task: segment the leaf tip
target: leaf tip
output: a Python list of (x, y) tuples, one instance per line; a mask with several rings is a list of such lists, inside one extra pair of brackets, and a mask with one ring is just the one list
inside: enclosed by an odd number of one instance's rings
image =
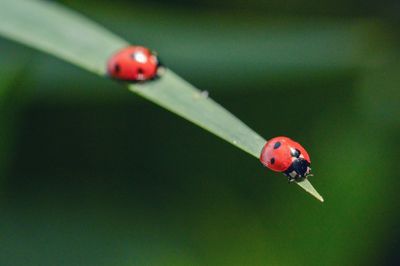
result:
[(297, 182), (297, 184), (310, 194), (320, 201), (320, 202), (324, 202), (324, 198), (320, 195), (308, 180), (309, 179), (304, 179), (303, 181), (299, 182)]

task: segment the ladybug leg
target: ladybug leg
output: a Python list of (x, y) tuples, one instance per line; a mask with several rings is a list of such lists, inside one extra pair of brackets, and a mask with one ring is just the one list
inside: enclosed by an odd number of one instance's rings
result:
[(288, 177), (288, 182), (291, 183), (295, 181), (296, 181), (296, 179), (298, 175), (293, 166), (293, 163), (285, 172), (284, 170), (284, 175)]
[(287, 178), (288, 176), (288, 183), (291, 183), (295, 181), (295, 178), (285, 173), (284, 174)]
[(301, 176), (299, 175), (295, 178), (296, 182), (300, 182), (304, 180), (306, 177), (305, 176)]

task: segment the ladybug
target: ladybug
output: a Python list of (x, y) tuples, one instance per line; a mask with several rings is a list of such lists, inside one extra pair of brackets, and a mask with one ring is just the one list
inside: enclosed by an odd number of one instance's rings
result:
[(116, 53), (108, 60), (107, 67), (107, 72), (110, 77), (115, 79), (136, 82), (140, 82), (150, 80), (157, 78), (159, 73), (159, 69), (161, 65), (155, 53), (145, 47), (139, 46), (129, 46), (124, 48)]
[(311, 169), (310, 166), (311, 163), (310, 158), (307, 152), (300, 144), (289, 138), (284, 136), (280, 136), (271, 139), (265, 144), (261, 152), (260, 159), (261, 163), (270, 169), (277, 172), (282, 172), (288, 177), (288, 181), (291, 182), (295, 181), (299, 182), (310, 176)]

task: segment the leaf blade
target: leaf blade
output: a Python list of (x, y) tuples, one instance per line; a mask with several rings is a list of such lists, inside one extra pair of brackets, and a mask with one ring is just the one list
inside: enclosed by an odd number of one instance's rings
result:
[(35, 0), (25, 1), (1, 0), (2, 8), (0, 8), (0, 33), (5, 37), (53, 55), (66, 61), (99, 75), (105, 75), (105, 70), (104, 63), (112, 53), (129, 43), (97, 24), (79, 14), (56, 3)]
[(314, 197), (321, 202), (324, 202), (324, 198), (320, 195), (312, 185), (308, 179), (304, 179), (304, 180), (300, 182), (296, 182), (299, 186)]
[(140, 85), (130, 85), (128, 89), (184, 118), (227, 141), (233, 145), (258, 158), (262, 147), (266, 141), (260, 136), (241, 121), (230, 113), (220, 105), (207, 96), (208, 92), (203, 92), (197, 89), (179, 77), (168, 69), (162, 78), (163, 87), (156, 83), (150, 82)]
[[(106, 73), (105, 63), (110, 55), (117, 50), (129, 44), (126, 41), (86, 18), (55, 3), (34, 0), (28, 1), (3, 0), (0, 12), (0, 34), (8, 38), (50, 54), (103, 77)], [(159, 81), (133, 85), (128, 86), (130, 90), (203, 128), (216, 135), (257, 158), (264, 144), (265, 140), (241, 121), (221, 106), (175, 74), (169, 70)], [(308, 180), (297, 183), (310, 194), (323, 201), (321, 197)]]

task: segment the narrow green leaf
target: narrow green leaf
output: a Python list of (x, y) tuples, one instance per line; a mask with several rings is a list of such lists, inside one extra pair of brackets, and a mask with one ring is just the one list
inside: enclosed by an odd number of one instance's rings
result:
[(140, 85), (130, 85), (129, 89), (175, 113), (194, 123), (227, 141), (232, 144), (254, 156), (258, 157), (262, 148), (266, 141), (242, 122), (210, 98), (208, 97), (207, 92), (201, 92), (185, 81), (176, 75), (171, 71), (167, 70), (162, 77), (162, 85), (158, 82), (151, 82)]
[(312, 195), (317, 199), (322, 202), (324, 202), (324, 201), (323, 197), (319, 194), (311, 184), (308, 179), (306, 179), (300, 182), (298, 182), (296, 183), (306, 191)]
[(129, 43), (80, 15), (65, 8), (53, 2), (49, 2), (33, 0), (23, 1), (5, 0), (1, 0), (0, 5), (0, 33), (4, 36), (19, 42), (55, 56), (94, 73), (101, 75), (105, 75), (105, 63), (110, 55), (122, 47), (126, 46)]
[[(105, 76), (105, 64), (110, 55), (128, 44), (128, 42), (111, 33), (100, 26), (78, 14), (54, 3), (34, 0), (26, 1), (2, 0), (0, 11), (0, 34), (6, 37), (48, 53), (101, 76)], [(208, 97), (207, 93), (200, 91), (176, 75), (171, 70), (167, 70), (160, 80), (143, 84), (128, 85), (130, 90), (207, 130), (257, 158), (264, 144), (265, 140), (234, 116), (214, 101)], [(322, 202), (322, 198), (307, 180), (297, 184)]]

